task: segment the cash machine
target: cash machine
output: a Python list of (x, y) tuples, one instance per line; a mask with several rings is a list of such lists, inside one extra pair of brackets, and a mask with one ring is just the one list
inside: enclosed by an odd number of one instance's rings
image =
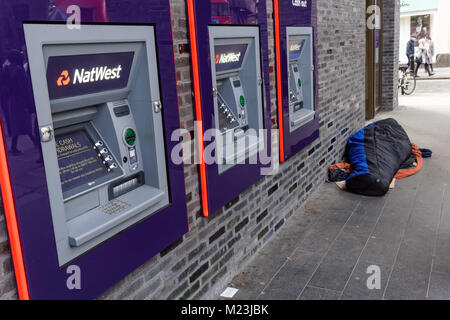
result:
[[(141, 28), (122, 26), (85, 26), (78, 32), (70, 32), (65, 26), (26, 24), (24, 28), (27, 44), (33, 54), (29, 56), (34, 92), (48, 92), (48, 95), (37, 95), (36, 103), (47, 183), (51, 193), (50, 202), (52, 210), (58, 256), (61, 266), (133, 224), (155, 213), (169, 203), (166, 160), (164, 153), (159, 151), (164, 149), (161, 104), (155, 46), (154, 31), (152, 27)], [(91, 35), (102, 32), (111, 34), (92, 44)]]
[(233, 27), (223, 27), (209, 26), (211, 53), (211, 63), (214, 104), (215, 127), (220, 131), (220, 140), (223, 145), (217, 144), (218, 169), (220, 173), (237, 164), (239, 160), (254, 156), (258, 151), (259, 145), (264, 145), (264, 137), (259, 130), (263, 128), (263, 117), (260, 60), (259, 36), (257, 27), (248, 27), (237, 30)]
[(317, 77), (315, 49), (315, 34), (316, 20), (313, 15), (316, 4), (316, 0), (304, 1), (275, 0), (274, 8), (277, 78), (277, 90), (280, 151), (280, 161), (283, 162), (296, 154), (319, 137), (319, 126), (317, 102)]
[[(172, 39), (170, 29), (170, 9), (168, 1), (156, 6), (150, 2), (140, 5), (146, 14), (122, 11), (120, 2), (108, 7), (109, 20), (116, 23), (81, 24), (79, 28), (68, 28), (65, 23), (49, 23), (39, 14), (48, 10), (48, 3), (32, 1), (34, 6), (42, 5), (43, 10), (32, 11), (31, 16), (35, 21), (17, 24), (23, 35), (15, 40), (24, 51), (24, 72), (20, 84), (14, 84), (9, 91), (3, 90), (9, 97), (8, 113), (4, 113), (4, 100), (0, 99), (2, 118), (0, 152), (2, 193), (10, 236), (19, 296), (23, 299), (80, 299), (95, 298), (188, 232), (183, 167), (170, 161), (170, 150), (178, 143), (170, 140), (171, 133), (179, 128), (179, 119)], [(11, 153), (10, 141), (23, 132), (31, 135), (16, 139), (20, 152)], [(23, 130), (10, 131), (12, 122), (23, 126)], [(1, 39), (7, 36), (0, 32)]]
[[(187, 0), (192, 63), (193, 67), (193, 81), (198, 137), (198, 152), (201, 156), (199, 167), (202, 197), (203, 216), (211, 216), (264, 176), (264, 168), (271, 168), (271, 132), (269, 70), (266, 1), (228, 1), (219, 4), (215, 1)], [(211, 130), (216, 132), (215, 140), (211, 138)], [(213, 162), (206, 158), (211, 154)], [(221, 15), (219, 20), (217, 17), (219, 10)], [(266, 158), (261, 162), (261, 154)]]
[(312, 30), (308, 29), (292, 27), (287, 27), (288, 74), (289, 108), (289, 128), (291, 132), (301, 127), (314, 119), (315, 114), (314, 109), (313, 75), (314, 67), (312, 58), (313, 54), (311, 41), (312, 37)]

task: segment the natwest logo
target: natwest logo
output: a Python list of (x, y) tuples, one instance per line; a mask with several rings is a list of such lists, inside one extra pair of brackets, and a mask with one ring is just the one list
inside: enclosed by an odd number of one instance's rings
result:
[(120, 65), (115, 68), (108, 68), (107, 66), (99, 67), (94, 67), (90, 70), (81, 69), (75, 69), (74, 75), (74, 79), (73, 84), (81, 83), (91, 83), (101, 81), (118, 79), (120, 78), (120, 74), (122, 70), (122, 66)]
[(61, 74), (57, 81), (57, 86), (66, 86), (70, 83), (71, 79), (69, 75), (69, 74), (68, 70), (63, 70), (61, 73)]
[(216, 55), (215, 62), (217, 64), (223, 64), (227, 63), (238, 62), (239, 61), (241, 56), (241, 52), (237, 53), (231, 52), (229, 53), (225, 53), (220, 55)]
[[(73, 84), (91, 83), (100, 81), (109, 80), (119, 79), (121, 75), (120, 74), (122, 70), (122, 66), (120, 65), (115, 68), (108, 68), (107, 66), (99, 67), (94, 67), (89, 70), (81, 69), (75, 69), (74, 73)], [(70, 85), (71, 79), (68, 70), (63, 70), (60, 76), (57, 81), (57, 85), (58, 87)]]

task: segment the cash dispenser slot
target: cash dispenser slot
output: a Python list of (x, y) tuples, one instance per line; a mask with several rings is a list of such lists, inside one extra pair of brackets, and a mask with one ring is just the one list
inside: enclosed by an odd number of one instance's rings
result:
[(262, 141), (256, 137), (253, 137), (249, 135), (242, 135), (239, 139), (245, 139), (244, 142), (246, 147), (244, 148), (238, 148), (239, 144), (238, 139), (236, 139), (236, 144), (234, 147), (234, 152), (230, 153), (225, 153), (224, 158), (224, 160), (225, 164), (232, 163), (237, 160), (244, 159), (257, 153), (258, 151), (259, 145)]
[(211, 56), (216, 58), (211, 60), (213, 88), (215, 124), (221, 136), (222, 145), (218, 144), (217, 156), (220, 157), (218, 166), (219, 174), (229, 169), (241, 161), (255, 154), (258, 150), (259, 143), (265, 143), (260, 131), (263, 127), (263, 115), (260, 61), (259, 33), (257, 27), (234, 27), (210, 26), (210, 44)]
[[(155, 192), (152, 188), (144, 185), (135, 189), (127, 197), (120, 196), (88, 212), (73, 219), (68, 222), (69, 232), (69, 242), (71, 246), (80, 246), (111, 229), (130, 219), (137, 214), (161, 201), (164, 197), (164, 192), (160, 191)], [(141, 199), (147, 199), (144, 201)]]
[(291, 126), (295, 127), (297, 126), (301, 126), (301, 125), (313, 120), (315, 115), (314, 113), (309, 111), (310, 112), (299, 113), (295, 119), (291, 120)]

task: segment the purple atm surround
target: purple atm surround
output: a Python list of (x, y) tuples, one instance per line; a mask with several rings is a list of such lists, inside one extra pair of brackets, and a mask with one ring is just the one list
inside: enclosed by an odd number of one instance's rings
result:
[[(278, 21), (279, 25), (279, 37), (276, 36), (276, 42), (279, 44), (276, 53), (281, 62), (276, 68), (280, 68), (281, 76), (277, 76), (278, 104), (278, 117), (283, 123), (280, 134), (280, 162), (284, 162), (296, 154), (314, 141), (319, 137), (319, 118), (318, 95), (318, 79), (317, 43), (317, 4), (316, 0), (300, 0), (296, 1), (288, 0), (274, 0), (274, 7), (275, 29)], [(287, 46), (287, 27), (312, 27), (313, 31), (314, 45), (313, 51), (314, 55), (314, 97), (315, 117), (313, 121), (290, 133), (289, 128), (289, 106), (288, 73), (286, 60), (288, 59)], [(281, 92), (281, 102), (280, 99), (280, 90)]]
[[(212, 80), (208, 26), (222, 25), (227, 26), (245, 26), (250, 25), (259, 26), (259, 31), (261, 55), (261, 71), (263, 79), (263, 115), (264, 129), (266, 129), (266, 154), (271, 156), (271, 136), (270, 97), (268, 39), (266, 2), (253, 0), (232, 1), (202, 0), (187, 0), (188, 11), (194, 14), (189, 16), (189, 28), (195, 33), (197, 41), (197, 59), (192, 55), (193, 67), (198, 66), (199, 83), (196, 83), (194, 78), (194, 87), (198, 86), (201, 103), (201, 112), (196, 112), (196, 119), (202, 121), (203, 131), (214, 127), (214, 115), (212, 89)], [(203, 216), (210, 216), (220, 209), (262, 178), (261, 168), (271, 165), (253, 164), (239, 164), (219, 175), (217, 164), (200, 165), (200, 172), (202, 183)], [(205, 141), (205, 149), (207, 145)]]
[[(170, 140), (171, 133), (180, 127), (176, 83), (169, 0), (135, 0), (131, 1), (111, 0), (106, 1), (107, 18), (94, 23), (109, 24), (148, 24), (155, 25), (157, 56), (160, 71), (160, 85), (161, 97), (164, 107), (163, 114), (170, 199), (170, 204), (156, 213), (123, 231), (66, 265), (59, 268), (48, 194), (38, 130), (36, 123), (36, 113), (24, 37), (23, 21), (31, 21), (37, 23), (64, 23), (65, 15), (50, 0), (0, 0), (1, 13), (0, 30), (0, 109), (2, 140), (2, 172), (9, 172), (9, 181), (2, 179), (2, 186), (8, 228), (13, 231), (9, 235), (20, 299), (89, 299), (97, 297), (153, 256), (157, 254), (188, 231), (187, 211), (185, 202), (184, 171), (182, 165), (175, 165), (170, 160), (170, 151), (177, 143)], [(73, 264), (81, 269), (81, 289), (68, 289), (66, 282), (71, 273), (69, 268)], [(22, 153), (11, 148), (17, 142)], [(9, 83), (5, 82), (6, 72), (9, 72)], [(78, 0), (73, 0), (71, 4), (77, 4)], [(88, 2), (82, 0), (80, 6)], [(17, 231), (12, 230), (17, 226)]]

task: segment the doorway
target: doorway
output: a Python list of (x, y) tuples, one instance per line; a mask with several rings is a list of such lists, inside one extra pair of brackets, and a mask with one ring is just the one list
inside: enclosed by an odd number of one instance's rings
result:
[(366, 0), (366, 16), (367, 20), (366, 35), (366, 120), (372, 120), (381, 106), (382, 88), (382, 37), (382, 0)]

